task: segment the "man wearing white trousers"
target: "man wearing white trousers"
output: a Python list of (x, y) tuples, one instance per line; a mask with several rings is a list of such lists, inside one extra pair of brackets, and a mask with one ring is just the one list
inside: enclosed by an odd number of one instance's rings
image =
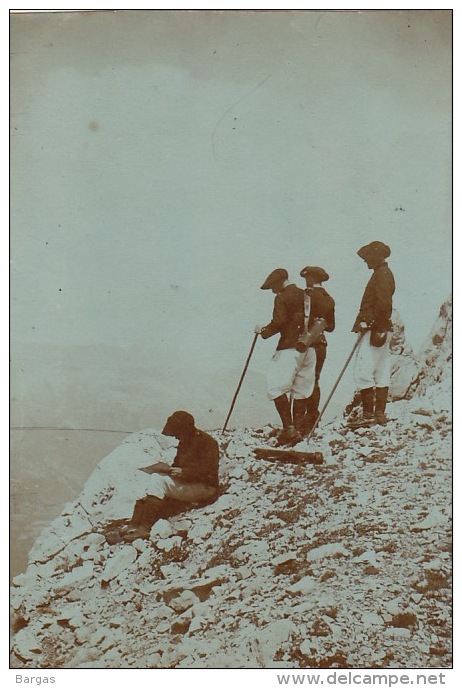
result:
[(293, 419), (292, 404), (293, 400), (308, 399), (313, 392), (315, 381), (316, 353), (312, 346), (303, 352), (297, 351), (296, 347), (303, 332), (305, 323), (304, 291), (293, 284), (289, 283), (287, 270), (279, 268), (269, 274), (260, 289), (271, 290), (275, 295), (272, 321), (264, 327), (257, 326), (254, 331), (266, 339), (276, 334), (280, 335), (276, 350), (270, 362), (267, 378), (267, 389), (269, 398), (273, 400), (282, 423), (282, 429), (278, 436), (278, 443), (292, 445), (301, 440), (301, 436), (295, 428)]
[(352, 330), (363, 335), (357, 350), (354, 371), (355, 384), (361, 395), (362, 416), (350, 424), (354, 427), (369, 427), (377, 423), (384, 425), (388, 421), (385, 414), (390, 380), (390, 352), (392, 301), (395, 290), (395, 283), (393, 275), (385, 260), (391, 253), (390, 247), (379, 241), (374, 241), (358, 249), (357, 253), (373, 272), (364, 292), (359, 311)]

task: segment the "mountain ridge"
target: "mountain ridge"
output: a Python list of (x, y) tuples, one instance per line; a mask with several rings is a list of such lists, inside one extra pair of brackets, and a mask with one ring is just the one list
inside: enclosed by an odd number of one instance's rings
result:
[(12, 664), (23, 668), (204, 668), (451, 667), (451, 380), (447, 368), (451, 314), (449, 306), (442, 311), (419, 358), (418, 378), (410, 393), (389, 405), (390, 423), (354, 433), (338, 418), (322, 426), (312, 441), (299, 444), (296, 449), (322, 452), (325, 460), (320, 467), (265, 462), (253, 456), (253, 449), (271, 441), (272, 426), (213, 433), (221, 447), (221, 494), (214, 504), (156, 522), (149, 539), (109, 546), (104, 537), (104, 523), (130, 516), (143, 474), (136, 468), (160, 460), (172, 461), (175, 449), (156, 428), (133, 434), (99, 463), (82, 491), (42, 533), (31, 549), (27, 571), (14, 578), (11, 597), (13, 613)]

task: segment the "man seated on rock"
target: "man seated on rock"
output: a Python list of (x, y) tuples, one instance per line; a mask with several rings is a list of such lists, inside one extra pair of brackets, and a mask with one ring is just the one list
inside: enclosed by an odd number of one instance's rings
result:
[(205, 504), (212, 503), (218, 497), (219, 479), (218, 475), (219, 461), (219, 450), (217, 441), (206, 433), (196, 428), (193, 416), (188, 412), (179, 410), (173, 413), (168, 419), (162, 431), (163, 435), (175, 437), (179, 440), (177, 451), (173, 464), (159, 463), (140, 469), (148, 474), (145, 498), (137, 500), (131, 520), (123, 534), (124, 539), (132, 541), (138, 537), (148, 537), (153, 523), (161, 516), (165, 498), (188, 504), (200, 503)]

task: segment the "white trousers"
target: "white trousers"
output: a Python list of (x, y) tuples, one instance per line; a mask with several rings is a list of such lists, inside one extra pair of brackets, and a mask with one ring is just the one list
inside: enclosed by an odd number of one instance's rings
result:
[(357, 350), (354, 368), (354, 378), (356, 386), (358, 390), (366, 389), (374, 387), (388, 387), (390, 383), (390, 347), (391, 333), (388, 332), (386, 342), (380, 347), (375, 347), (370, 344), (370, 338), (371, 334), (369, 330), (363, 336)]
[(316, 352), (311, 346), (306, 352), (301, 353), (294, 349), (289, 349), (277, 350), (270, 361), (267, 377), (267, 389), (269, 398), (273, 400), (284, 394), (288, 394), (293, 399), (305, 399), (311, 396), (314, 388), (315, 380)]
[(199, 483), (187, 483), (179, 481), (167, 475), (157, 474), (151, 474), (146, 483), (146, 494), (143, 496), (149, 495), (157, 497), (158, 499), (171, 498), (186, 502), (193, 502), (197, 500), (206, 500), (213, 497), (216, 491), (215, 487)]

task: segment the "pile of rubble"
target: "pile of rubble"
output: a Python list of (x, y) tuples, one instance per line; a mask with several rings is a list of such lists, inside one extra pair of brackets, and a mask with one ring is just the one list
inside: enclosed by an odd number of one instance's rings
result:
[(318, 466), (268, 462), (254, 457), (253, 448), (264, 446), (271, 429), (243, 429), (215, 435), (221, 446), (221, 495), (214, 504), (154, 523), (149, 539), (109, 546), (102, 532), (105, 522), (130, 516), (144, 474), (136, 469), (159, 460), (171, 461), (176, 450), (156, 429), (133, 435), (101, 462), (81, 493), (44, 531), (31, 549), (27, 571), (14, 578), (11, 597), (13, 611), (12, 666), (20, 668), (204, 668), (451, 667), (451, 458), (450, 379), (443, 375), (430, 386), (421, 370), (412, 397), (389, 404), (389, 424), (352, 432), (339, 419), (319, 429), (315, 439), (296, 446), (300, 451), (322, 451), (325, 463)]

